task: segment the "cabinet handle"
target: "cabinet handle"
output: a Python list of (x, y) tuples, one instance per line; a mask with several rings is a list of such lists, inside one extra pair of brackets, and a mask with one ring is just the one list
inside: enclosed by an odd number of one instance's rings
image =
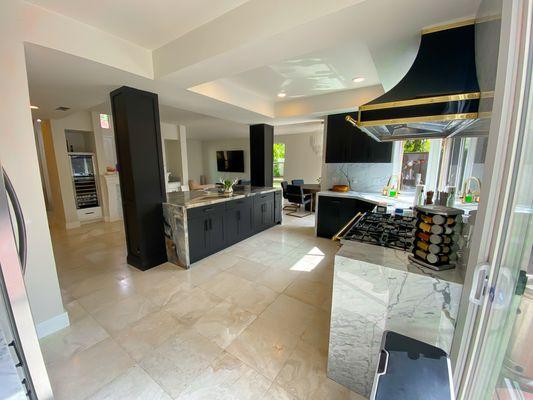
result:
[(212, 221), (213, 220), (209, 219), (209, 230), (212, 230)]
[(208, 220), (204, 220), (204, 231), (207, 231), (208, 229)]
[(241, 214), (240, 209), (237, 213), (237, 220), (240, 221), (241, 219)]

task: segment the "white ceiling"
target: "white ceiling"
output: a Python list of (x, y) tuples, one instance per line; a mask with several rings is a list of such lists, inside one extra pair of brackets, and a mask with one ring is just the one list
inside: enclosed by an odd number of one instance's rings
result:
[[(363, 43), (353, 40), (340, 45), (310, 53), (297, 57), (287, 59), (277, 63), (254, 69), (226, 79), (234, 85), (238, 85), (272, 101), (282, 101), (294, 98), (317, 95), (332, 92), (381, 84), (369, 48)], [(365, 77), (364, 81), (356, 84), (351, 80), (355, 77)], [(281, 99), (276, 96), (281, 92), (286, 93), (286, 97)]]
[[(320, 120), (323, 115), (352, 109), (374, 98), (395, 84), (406, 73), (416, 54), (421, 28), (474, 16), (480, 0), (337, 0), (333, 2), (317, 2), (311, 10), (300, 8), (307, 0), (249, 0), (214, 1), (202, 0), (94, 0), (90, 2), (78, 0), (29, 0), (68, 18), (69, 23), (47, 37), (44, 25), (25, 45), (31, 102), (41, 108), (32, 112), (35, 118), (56, 118), (66, 115), (53, 110), (59, 106), (71, 107), (73, 111), (89, 109), (105, 102), (113, 89), (125, 85), (157, 93), (162, 110), (162, 120), (190, 126), (189, 132), (198, 138), (235, 137), (247, 135), (247, 124), (268, 123), (274, 126)], [(68, 39), (70, 26), (75, 23), (79, 31), (91, 34), (90, 28), (73, 20), (77, 20), (149, 48), (165, 45), (152, 52), (143, 50), (153, 63), (155, 77), (135, 75), (135, 69), (118, 69), (106, 64), (106, 58), (83, 52), (91, 45), (93, 51), (107, 45), (104, 55), (122, 54), (121, 50), (113, 52), (115, 36), (107, 35), (106, 41), (97, 35), (74, 49)], [(34, 13), (29, 9), (28, 30), (32, 30)], [(286, 14), (289, 8), (303, 9), (301, 13)], [(283, 100), (278, 100), (277, 93), (283, 90), (288, 94)], [(351, 82), (355, 76), (364, 76), (365, 82)], [(52, 28), (60, 25), (58, 21), (48, 17)], [(131, 56), (131, 66), (139, 61)], [(302, 125), (293, 129), (300, 130), (306, 127)]]
[(64, 15), (149, 49), (155, 49), (216, 18), (241, 5), (249, 0), (95, 0), (29, 0), (29, 2), (50, 10)]

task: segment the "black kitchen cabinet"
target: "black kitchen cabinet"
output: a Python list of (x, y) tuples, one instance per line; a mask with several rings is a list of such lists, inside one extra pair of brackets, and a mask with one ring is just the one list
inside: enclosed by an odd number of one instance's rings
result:
[(282, 222), (282, 192), (278, 191), (274, 192), (274, 224), (278, 224)]
[(350, 115), (352, 118), (357, 119), (357, 113), (345, 113), (341, 114), (330, 115), (327, 117), (326, 134), (326, 163), (387, 163), (392, 161), (392, 143), (381, 143), (374, 140), (356, 127), (354, 127), (345, 120), (346, 115)]
[(253, 221), (254, 231), (258, 232), (268, 228), (274, 225), (274, 193), (268, 193), (266, 194), (257, 195), (253, 197)]
[(222, 207), (219, 205), (200, 207), (192, 209), (189, 214), (188, 222), (189, 244), (189, 253), (191, 262), (197, 261), (224, 248), (226, 244), (225, 225), (225, 209), (222, 203)]
[(351, 198), (324, 196), (319, 196), (317, 222), (317, 236), (327, 238), (331, 238), (359, 212), (364, 212), (371, 211), (375, 206), (374, 204)]
[(253, 204), (251, 198), (247, 198), (243, 199), (226, 202), (225, 226), (226, 232), (226, 244), (229, 245), (233, 244), (250, 236), (253, 231)]

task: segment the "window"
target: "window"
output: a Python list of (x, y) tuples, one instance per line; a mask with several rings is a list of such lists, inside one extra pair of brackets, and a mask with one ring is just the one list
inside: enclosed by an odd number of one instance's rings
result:
[(402, 141), (402, 158), (401, 175), (403, 191), (414, 191), (418, 182), (423, 184), (426, 182), (429, 156), (430, 150), (430, 141), (426, 139), (418, 139), (414, 140)]
[(274, 186), (280, 186), (280, 182), (284, 180), (285, 154), (285, 143), (274, 143), (273, 148), (273, 168)]

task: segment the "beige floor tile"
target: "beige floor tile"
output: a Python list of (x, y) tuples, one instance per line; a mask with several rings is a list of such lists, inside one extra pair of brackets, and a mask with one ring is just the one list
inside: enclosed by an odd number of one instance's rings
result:
[(287, 295), (306, 303), (314, 306), (321, 307), (327, 300), (331, 296), (331, 292), (329, 284), (321, 282), (313, 281), (303, 278), (300, 276), (290, 284), (284, 292)]
[(210, 400), (214, 399), (221, 400), (253, 400), (261, 398), (271, 384), (269, 380), (258, 373), (238, 359), (225, 351), (203, 371), (198, 378), (194, 380), (178, 398), (178, 400)]
[(199, 287), (196, 287), (190, 290), (185, 290), (181, 291), (171, 298), (167, 305), (163, 309), (180, 319), (180, 321), (190, 325), (194, 324), (200, 317), (223, 300)]
[(269, 321), (272, 325), (290, 332), (294, 335), (299, 336), (303, 333), (311, 321), (320, 310), (315, 307), (293, 298), (282, 294), (270, 305), (265, 310), (261, 315), (261, 317)]
[(65, 310), (66, 310), (68, 314), (69, 320), (71, 324), (87, 316), (87, 312), (80, 304), (76, 299), (64, 304)]
[(268, 269), (268, 266), (261, 264), (261, 263), (241, 258), (235, 265), (227, 270), (229, 272), (240, 277), (245, 279), (249, 281), (253, 281), (263, 272)]
[(115, 339), (129, 354), (134, 360), (139, 361), (148, 354), (150, 354), (153, 350), (171, 337), (183, 332), (187, 329), (185, 325), (168, 313), (160, 310), (144, 317), (135, 322), (130, 326), (120, 331), (115, 335)]
[(47, 364), (53, 363), (60, 360), (65, 360), (69, 358), (74, 354), (84, 350), (109, 337), (108, 333), (90, 316), (85, 317), (73, 322), (67, 327), (59, 331), (40, 340), (40, 344), (43, 356)]
[(127, 298), (135, 294), (134, 288), (125, 281), (120, 281), (116, 285), (103, 288), (79, 298), (78, 301), (85, 310), (93, 314), (102, 309), (106, 308), (112, 304)]
[(169, 339), (141, 361), (140, 365), (146, 372), (174, 398), (176, 397), (194, 382), (194, 381), (211, 363), (215, 359), (221, 354), (222, 349), (192, 329), (175, 336)]
[(283, 366), (285, 362), (296, 345), (298, 337), (280, 328), (276, 325), (265, 319), (260, 316), (227, 347), (227, 351), (244, 362), (269, 379), (274, 379)]
[(193, 325), (196, 330), (204, 336), (208, 338), (221, 347), (225, 348), (249, 325), (255, 320), (256, 315), (249, 312), (227, 301), (223, 301), (207, 312)]
[(273, 383), (268, 390), (262, 399), (263, 400), (300, 400), (293, 396), (275, 383)]
[(230, 301), (251, 312), (258, 315), (276, 299), (279, 294), (275, 291), (265, 286), (255, 283), (250, 283), (237, 290), (235, 294), (230, 297)]
[(158, 307), (148, 301), (145, 297), (138, 295), (133, 295), (109, 305), (93, 314), (94, 318), (112, 335), (117, 333), (145, 316), (158, 310)]
[(218, 297), (224, 299), (233, 298), (239, 294), (243, 290), (251, 286), (251, 282), (228, 271), (226, 271), (217, 275), (211, 279), (205, 282), (200, 285), (201, 288)]
[(116, 400), (120, 399), (135, 400), (171, 400), (171, 398), (140, 366), (134, 366), (105, 386), (96, 393), (88, 398), (88, 400)]
[(121, 347), (110, 338), (108, 338), (87, 349), (77, 353), (67, 360), (60, 360), (51, 364), (47, 367), (56, 400), (81, 400), (91, 395), (123, 373), (129, 368), (133, 366), (134, 362)]
[(113, 273), (102, 273), (95, 275), (91, 276), (84, 279), (76, 282), (71, 285), (66, 287), (66, 290), (74, 297), (78, 299), (82, 297), (98, 290), (106, 288), (113, 289), (119, 287), (119, 281)]
[(267, 287), (279, 293), (283, 292), (295, 279), (299, 276), (300, 272), (288, 269), (276, 268), (269, 268), (261, 274), (255, 279), (255, 282)]

